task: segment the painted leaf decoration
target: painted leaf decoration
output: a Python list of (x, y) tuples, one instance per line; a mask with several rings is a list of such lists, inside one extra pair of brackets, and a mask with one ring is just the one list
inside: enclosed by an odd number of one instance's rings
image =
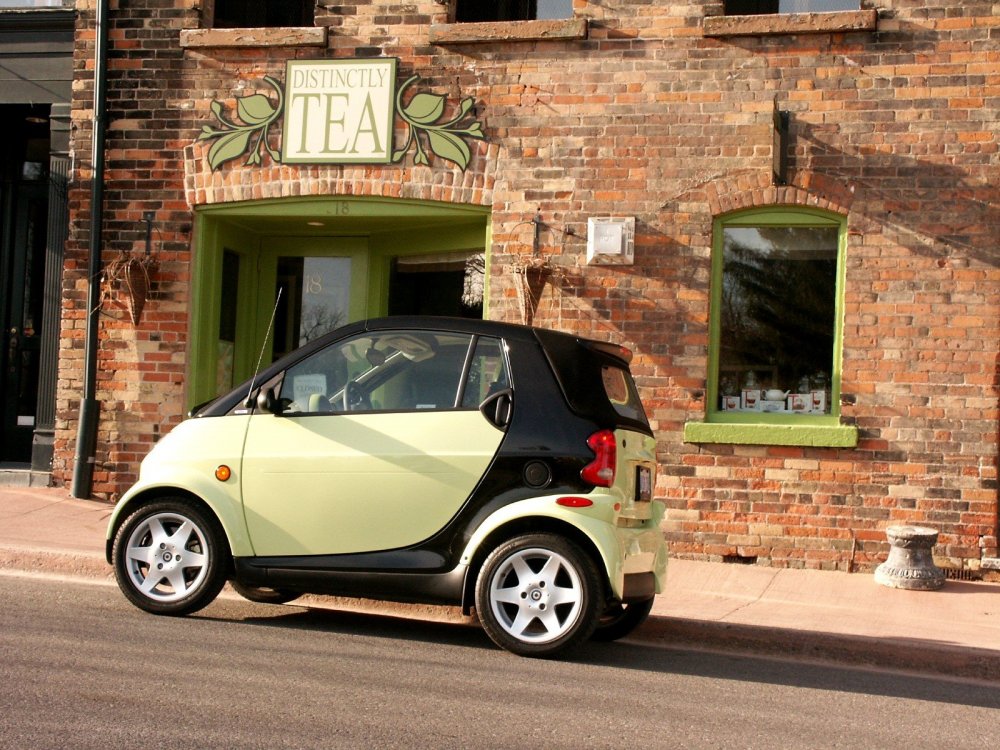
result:
[(403, 110), (407, 118), (416, 123), (425, 125), (433, 123), (438, 120), (443, 113), (445, 105), (446, 96), (426, 93), (419, 93), (413, 97)]
[(225, 162), (238, 157), (246, 151), (252, 132), (248, 130), (237, 130), (221, 136), (212, 146), (209, 151), (208, 158), (210, 169), (215, 170)]
[(471, 155), (469, 148), (461, 138), (447, 131), (437, 131), (431, 130), (427, 131), (432, 151), (438, 156), (456, 164), (464, 171), (468, 165)]
[(250, 125), (259, 125), (265, 122), (273, 116), (275, 112), (274, 108), (266, 96), (260, 93), (237, 99), (237, 108), (240, 118), (246, 123)]

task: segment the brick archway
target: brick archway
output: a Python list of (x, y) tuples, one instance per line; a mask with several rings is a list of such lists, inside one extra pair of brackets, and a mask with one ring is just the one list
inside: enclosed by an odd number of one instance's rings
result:
[(707, 184), (705, 191), (709, 209), (713, 216), (754, 208), (785, 205), (823, 209), (847, 215), (855, 198), (854, 187), (815, 172), (801, 171), (794, 174), (790, 185), (774, 186), (769, 172), (757, 172)]
[(212, 171), (205, 156), (207, 149), (203, 144), (193, 143), (184, 150), (184, 186), (186, 202), (191, 207), (277, 198), (321, 196), (358, 196), (430, 200), (464, 205), (491, 206), (496, 179), (497, 145), (482, 143), (475, 144), (471, 163), (465, 172), (440, 159), (432, 166), (366, 165), (297, 165), (271, 164), (263, 166), (235, 165)]

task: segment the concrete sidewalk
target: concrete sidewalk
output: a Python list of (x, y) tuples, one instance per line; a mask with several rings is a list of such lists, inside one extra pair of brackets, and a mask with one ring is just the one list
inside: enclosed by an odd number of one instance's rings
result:
[[(932, 592), (903, 591), (878, 586), (871, 575), (671, 560), (666, 593), (658, 597), (651, 619), (633, 636), (633, 640), (659, 644), (830, 661), (848, 664), (903, 669), (957, 677), (1000, 681), (1000, 584), (947, 581), (943, 589)], [(102, 503), (72, 499), (61, 489), (0, 487), (0, 569), (112, 579), (111, 568), (104, 562), (104, 537), (111, 506)], [(456, 609), (384, 605), (360, 601), (314, 597), (304, 603), (437, 620), (457, 618)]]

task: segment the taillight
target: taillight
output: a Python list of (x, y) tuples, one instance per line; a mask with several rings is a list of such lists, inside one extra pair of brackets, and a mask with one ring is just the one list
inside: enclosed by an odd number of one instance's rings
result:
[(614, 433), (608, 429), (592, 434), (586, 442), (595, 455), (595, 458), (581, 470), (581, 479), (595, 486), (610, 487), (614, 484), (617, 456), (617, 447)]

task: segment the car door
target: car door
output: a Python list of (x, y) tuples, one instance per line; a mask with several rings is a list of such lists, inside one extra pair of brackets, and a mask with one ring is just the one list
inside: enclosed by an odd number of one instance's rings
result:
[(480, 402), (491, 400), (498, 389), (510, 394), (503, 344), (496, 339), (425, 331), (387, 331), (358, 335), (325, 348), (288, 369), (282, 376), (274, 413), (255, 413), (250, 419), (242, 462), (242, 492), (248, 532), (257, 556), (325, 555), (380, 551), (410, 546), (431, 537), (456, 514), (486, 471), (504, 436), (503, 410), (479, 410)]

